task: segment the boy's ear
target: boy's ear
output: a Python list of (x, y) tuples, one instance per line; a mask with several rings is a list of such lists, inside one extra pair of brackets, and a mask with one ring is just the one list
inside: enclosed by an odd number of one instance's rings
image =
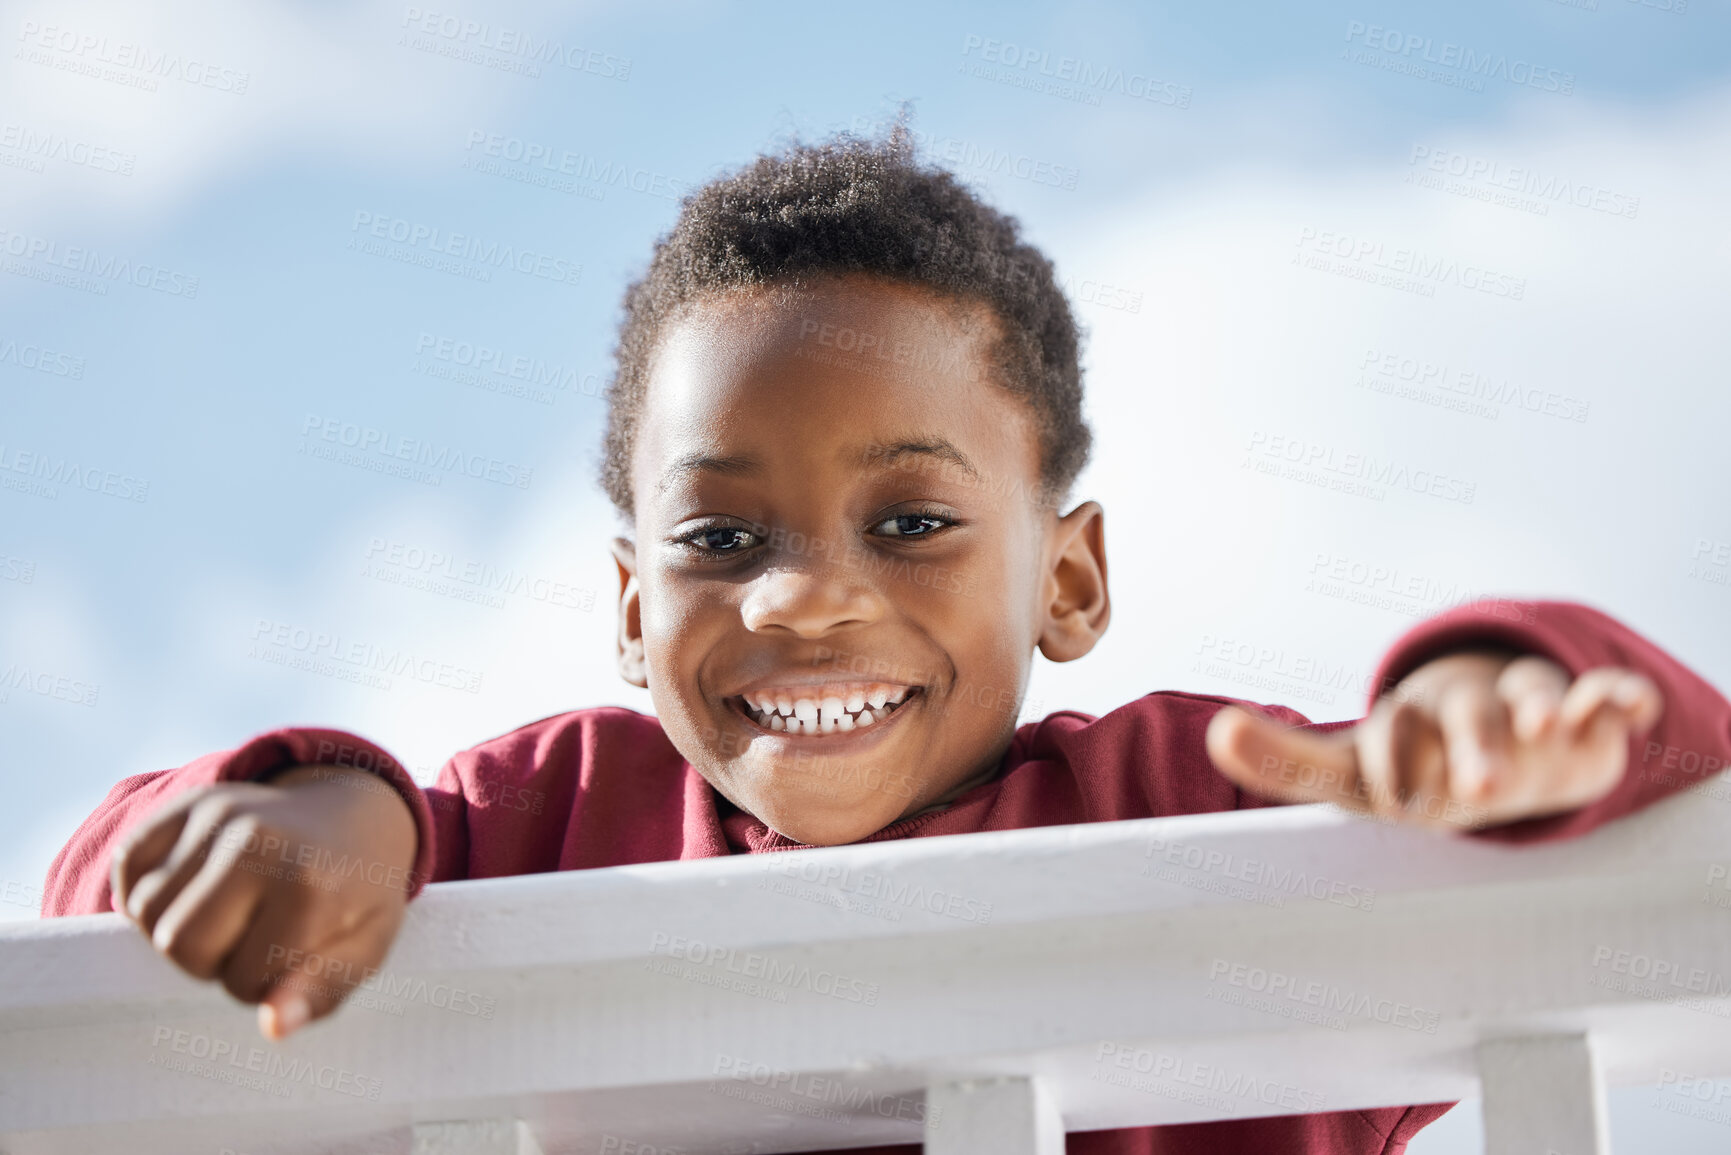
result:
[(620, 675), (629, 683), (641, 688), (647, 688), (647, 662), (641, 627), (640, 594), (634, 543), (622, 537), (613, 539), (611, 549), (619, 572), (620, 590), (618, 621), (618, 659)]
[(1038, 642), (1039, 650), (1052, 662), (1066, 662), (1087, 655), (1103, 635), (1109, 623), (1110, 610), (1104, 542), (1103, 508), (1095, 501), (1087, 501), (1057, 520), (1048, 549), (1048, 570), (1045, 576), (1044, 603), (1045, 618)]

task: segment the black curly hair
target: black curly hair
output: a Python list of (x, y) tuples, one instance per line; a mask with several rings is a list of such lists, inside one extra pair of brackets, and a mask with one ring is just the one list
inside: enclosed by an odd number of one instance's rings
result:
[(844, 133), (818, 144), (795, 144), (704, 185), (686, 198), (674, 229), (658, 240), (646, 274), (627, 289), (616, 355), (616, 372), (607, 392), (608, 417), (600, 479), (605, 492), (626, 518), (634, 517), (631, 459), (652, 356), (665, 328), (703, 295), (752, 286), (803, 285), (827, 277), (861, 273), (925, 287), (960, 301), (984, 303), (1000, 320), (1000, 335), (991, 355), (996, 383), (1024, 400), (1035, 418), (1041, 461), (1040, 486), (1053, 504), (1063, 499), (1088, 458), (1092, 438), (1081, 412), (1080, 333), (1049, 259), (1021, 239), (1018, 222), (988, 205), (947, 171), (920, 163), (904, 118), (878, 140)]

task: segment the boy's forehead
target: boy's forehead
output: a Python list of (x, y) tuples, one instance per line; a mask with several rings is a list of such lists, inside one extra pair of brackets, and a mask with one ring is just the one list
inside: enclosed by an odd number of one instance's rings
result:
[[(838, 364), (864, 377), (893, 375), (929, 378), (933, 370), (983, 376), (989, 344), (1001, 329), (990, 309), (982, 303), (945, 296), (924, 287), (860, 275), (824, 278), (808, 285), (768, 285), (705, 296), (688, 307), (663, 336), (660, 363), (675, 357), (704, 360), (712, 371), (792, 354), (814, 364)], [(893, 373), (913, 368), (923, 373)]]
[(916, 459), (941, 462), (965, 475), (1038, 463), (1024, 406), (991, 378), (989, 352), (996, 329), (988, 310), (919, 288), (875, 282), (837, 282), (808, 290), (765, 290), (731, 295), (691, 311), (666, 333), (648, 383), (638, 436), (639, 493), (661, 491), (700, 470), (743, 476), (763, 467), (768, 457), (807, 457), (861, 468), (904, 465)]

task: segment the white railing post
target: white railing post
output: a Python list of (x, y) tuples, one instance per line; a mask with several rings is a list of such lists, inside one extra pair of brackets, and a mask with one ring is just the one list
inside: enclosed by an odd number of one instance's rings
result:
[(1486, 1155), (1609, 1155), (1607, 1118), (1603, 1081), (1587, 1034), (1573, 1034), (1497, 1039), (1479, 1044), (1478, 1063), (1483, 1089), (1483, 1109)]
[(412, 1155), (542, 1155), (542, 1149), (526, 1123), (516, 1118), (502, 1117), (485, 1119), (441, 1121), (415, 1124), (412, 1129)]
[(1065, 1137), (1061, 1116), (1048, 1088), (1041, 1080), (1025, 1076), (935, 1083), (927, 1089), (924, 1155), (1064, 1155)]

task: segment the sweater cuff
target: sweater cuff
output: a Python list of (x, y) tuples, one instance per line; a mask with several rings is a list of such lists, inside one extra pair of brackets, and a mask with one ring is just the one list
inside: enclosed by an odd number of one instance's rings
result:
[(209, 782), (266, 782), (272, 775), (298, 765), (316, 765), (353, 768), (375, 774), (391, 785), (409, 806), (416, 828), (418, 841), (415, 862), (403, 884), (406, 897), (412, 900), (432, 878), (436, 855), (434, 827), (427, 797), (405, 768), (383, 748), (348, 732), (327, 729), (285, 728), (257, 736), (233, 751), (208, 757), (209, 767), (197, 767), (210, 775)]

